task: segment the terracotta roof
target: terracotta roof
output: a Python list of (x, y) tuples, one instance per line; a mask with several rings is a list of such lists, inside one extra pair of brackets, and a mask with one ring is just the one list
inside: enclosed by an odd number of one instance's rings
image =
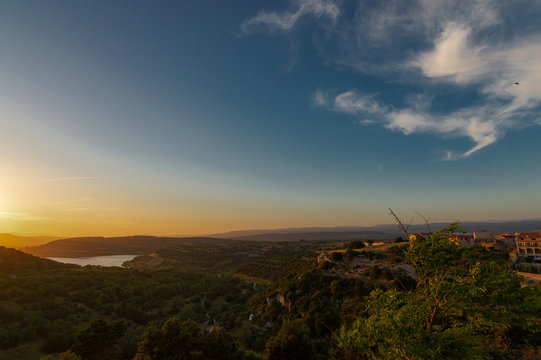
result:
[(541, 238), (541, 232), (523, 232), (525, 233), (520, 233), (519, 232), (518, 237), (527, 238)]

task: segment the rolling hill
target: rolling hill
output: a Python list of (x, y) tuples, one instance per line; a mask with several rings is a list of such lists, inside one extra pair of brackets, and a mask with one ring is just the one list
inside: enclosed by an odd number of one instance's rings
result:
[[(367, 239), (394, 239), (395, 237), (404, 235), (396, 224), (381, 224), (383, 225), (365, 226), (312, 227), (296, 228), (266, 229), (252, 230), (240, 230), (208, 235), (214, 237), (244, 240), (261, 241), (296, 241), (300, 239), (313, 240)], [(541, 231), (541, 219), (526, 219), (522, 220), (470, 221), (462, 221), (461, 226), (470, 232), (485, 230), (497, 233), (536, 232)], [(410, 233), (421, 232), (427, 232), (427, 226), (424, 224), (412, 224), (408, 229)], [(450, 222), (433, 222), (429, 224), (432, 231), (448, 226)]]
[(4, 247), (14, 248), (18, 249), (23, 247), (36, 246), (44, 244), (54, 240), (58, 239), (58, 237), (44, 236), (37, 236), (33, 237), (29, 236), (19, 236), (7, 233), (0, 233), (0, 246), (6, 246)]
[[(18, 248), (28, 253), (43, 257), (82, 257), (116, 255), (145, 255), (165, 247), (187, 244), (218, 244), (235, 240), (276, 242), (305, 240), (312, 241), (329, 241), (374, 240), (392, 241), (398, 236), (404, 236), (396, 224), (388, 224), (369, 227), (349, 226), (322, 228), (323, 227), (233, 231), (227, 233), (215, 234), (202, 237), (162, 237), (141, 235), (116, 237), (78, 237), (55, 240), (38, 246), (25, 246), (21, 245), (26, 238), (3, 234), (5, 239), (11, 239), (18, 242)], [(508, 221), (462, 222), (461, 225), (469, 232), (484, 230), (500, 233), (530, 232), (541, 231), (541, 220), (533, 219), (532, 220)], [(427, 232), (426, 224), (414, 224), (409, 227), (409, 233), (422, 232)], [(449, 223), (430, 223), (430, 227), (433, 231), (445, 227)], [(42, 242), (47, 238), (27, 238)]]
[(232, 240), (225, 240), (210, 238), (198, 237), (186, 238), (168, 237), (138, 236), (110, 237), (81, 237), (56, 240), (43, 245), (23, 248), (22, 250), (27, 253), (42, 257), (67, 257), (71, 258), (113, 255), (144, 255), (155, 251), (161, 248), (177, 244), (229, 241)]
[(0, 273), (15, 273), (27, 270), (35, 270), (75, 268), (79, 268), (79, 265), (65, 264), (47, 259), (43, 259), (12, 248), (7, 248), (0, 245)]

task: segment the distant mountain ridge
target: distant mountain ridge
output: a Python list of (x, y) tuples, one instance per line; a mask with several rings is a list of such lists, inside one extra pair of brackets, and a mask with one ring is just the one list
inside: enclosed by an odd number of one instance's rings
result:
[[(285, 241), (293, 235), (299, 236), (298, 240), (302, 238), (307, 240), (314, 239), (325, 239), (326, 236), (336, 240), (340, 233), (353, 236), (355, 234), (361, 237), (373, 235), (378, 238), (390, 238), (404, 235), (399, 227), (395, 224), (381, 224), (383, 225), (364, 226), (311, 227), (251, 230), (241, 230), (207, 235), (213, 237), (248, 240), (267, 240), (271, 238), (275, 241)], [(485, 230), (498, 233), (533, 232), (541, 232), (541, 219), (527, 219), (521, 220), (468, 221), (460, 222), (461, 226), (469, 232)], [(427, 224), (412, 224), (408, 229), (409, 233), (418, 232), (427, 232)], [(449, 226), (450, 222), (435, 222), (429, 224), (430, 229), (433, 231)], [(318, 233), (324, 235), (314, 235)]]
[(309, 240), (313, 241), (320, 240), (345, 240), (343, 241), (352, 240), (366, 240), (370, 239), (377, 240), (387, 240), (393, 238), (392, 234), (380, 231), (314, 231), (312, 232), (296, 232), (288, 233), (284, 232), (255, 234), (251, 235), (239, 236), (230, 239), (250, 241), (268, 241), (279, 242), (290, 241)]
[(115, 255), (142, 255), (147, 254), (161, 248), (177, 244), (184, 244), (192, 242), (203, 242), (208, 241), (215, 242), (221, 240), (204, 237), (195, 237), (189, 238), (167, 237), (146, 236), (134, 235), (136, 236), (112, 237), (85, 237), (69, 238), (52, 241), (46, 244), (38, 246), (22, 248), (21, 250), (30, 254), (42, 257), (66, 257), (70, 258)]
[[(470, 221), (460, 222), (460, 224), (467, 232), (471, 233), (477, 231), (485, 230), (497, 233), (535, 232), (541, 232), (541, 220), (521, 220), (519, 221), (514, 221), (474, 222)], [(426, 232), (427, 228), (426, 224), (416, 224), (409, 227), (409, 232)], [(438, 222), (429, 224), (431, 230), (434, 231), (449, 225), (449, 223)]]
[[(144, 255), (165, 247), (178, 244), (201, 243), (215, 243), (238, 240), (247, 241), (266, 241), (279, 242), (283, 241), (316, 240), (344, 241), (359, 240), (391, 240), (404, 235), (396, 224), (386, 224), (368, 227), (361, 226), (319, 227), (291, 228), (264, 230), (243, 230), (198, 237), (162, 237), (142, 235), (117, 237), (78, 237), (55, 240), (42, 245), (29, 247), (18, 247), (23, 251), (40, 257), (84, 257), (114, 255)], [(461, 225), (470, 233), (475, 231), (486, 230), (498, 233), (533, 232), (541, 231), (541, 220), (530, 220), (490, 222), (462, 222)], [(408, 230), (411, 233), (428, 231), (426, 224), (416, 224), (410, 226)], [(438, 222), (429, 224), (430, 229), (434, 231), (449, 225), (449, 223)]]
[(327, 233), (344, 232), (378, 231), (373, 228), (375, 227), (363, 226), (339, 226), (335, 227), (298, 227), (288, 228), (266, 229), (234, 230), (229, 232), (212, 234), (206, 235), (211, 237), (228, 238), (237, 238), (265, 234), (278, 234), (282, 233), (286, 234), (299, 233), (308, 233), (327, 232)]
[(7, 233), (0, 233), (0, 246), (4, 246), (10, 248), (14, 248), (19, 249), (23, 247), (33, 246), (37, 246), (54, 240), (59, 239), (59, 237), (47, 236), (20, 236)]

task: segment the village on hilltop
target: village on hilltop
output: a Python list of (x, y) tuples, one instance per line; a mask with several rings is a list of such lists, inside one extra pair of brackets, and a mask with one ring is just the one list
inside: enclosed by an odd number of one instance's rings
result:
[[(480, 246), (484, 247), (488, 250), (492, 250), (508, 251), (511, 259), (515, 260), (521, 257), (531, 257), (535, 260), (541, 260), (541, 232), (500, 233), (496, 233), (484, 230), (469, 234), (449, 234), (450, 241), (462, 246)], [(410, 240), (427, 237), (431, 233), (416, 233), (410, 235)]]

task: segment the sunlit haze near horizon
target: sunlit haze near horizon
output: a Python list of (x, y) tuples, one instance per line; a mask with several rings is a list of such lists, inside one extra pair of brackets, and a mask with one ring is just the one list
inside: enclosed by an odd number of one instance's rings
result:
[(221, 233), (229, 230), (321, 226), (366, 226), (394, 222), (387, 209), (392, 208), (409, 220), (416, 210), (433, 221), (541, 218), (541, 2), (465, 1), (421, 0), (409, 2), (302, 0), (267, 2), (259, 1), (6, 1), (0, 3), (0, 233), (65, 236), (150, 234), (155, 235), (187, 235)]

